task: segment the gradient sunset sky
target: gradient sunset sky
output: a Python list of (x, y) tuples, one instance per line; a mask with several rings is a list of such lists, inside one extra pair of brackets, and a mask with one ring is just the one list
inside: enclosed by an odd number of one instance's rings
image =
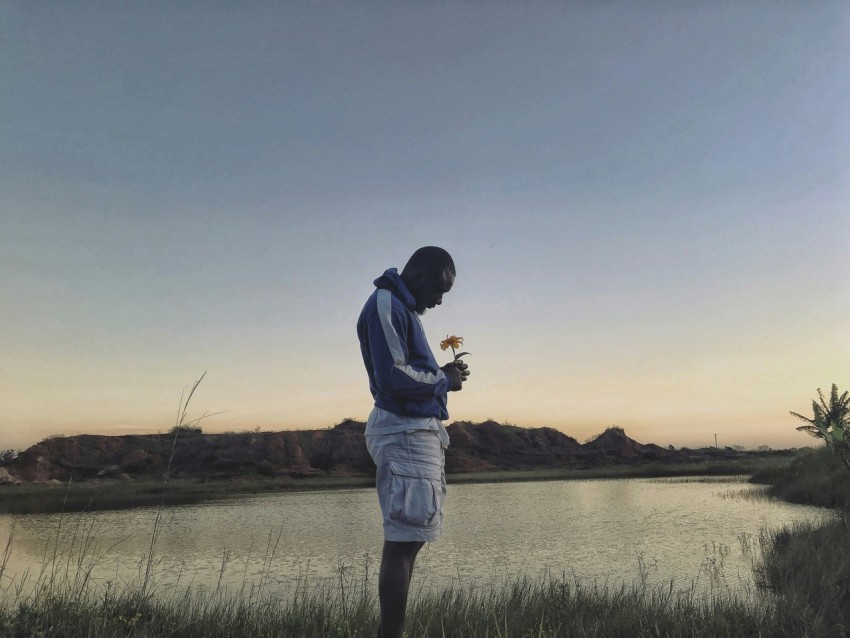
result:
[(615, 423), (640, 442), (694, 446), (713, 444), (786, 447), (812, 444), (788, 411), (808, 412), (817, 388), (850, 388), (850, 11), (848, 2), (223, 2), (57, 2), (0, 2), (0, 447), (23, 448), (50, 434), (157, 432), (172, 427), (181, 392), (207, 370), (189, 413), (224, 412), (203, 422), (206, 431), (327, 427), (347, 417), (365, 419), (372, 405), (354, 328), (375, 277), (423, 245), (442, 245), (455, 256), (456, 286), (423, 321), (439, 360), (449, 360), (437, 345), (448, 333), (464, 336), (472, 375), (463, 392), (449, 396), (450, 419), (553, 426), (582, 441)]

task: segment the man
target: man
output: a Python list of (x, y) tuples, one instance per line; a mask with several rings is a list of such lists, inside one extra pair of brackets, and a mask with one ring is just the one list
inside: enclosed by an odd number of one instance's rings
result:
[(416, 556), (424, 543), (437, 540), (442, 531), (445, 494), (444, 449), (450, 442), (442, 421), (448, 418), (447, 392), (460, 390), (470, 371), (461, 360), (439, 367), (427, 342), (419, 316), (443, 302), (442, 297), (452, 289), (456, 273), (451, 255), (441, 248), (427, 246), (414, 252), (400, 274), (393, 267), (373, 282), (377, 289), (368, 299), (359, 317), (357, 328), (363, 358), (375, 404), (367, 422), (366, 433), (367, 448), (377, 467), (376, 485), (383, 518), (384, 542), (379, 578), (379, 597), (381, 612), (380, 638), (400, 638), (403, 630), (408, 593)]

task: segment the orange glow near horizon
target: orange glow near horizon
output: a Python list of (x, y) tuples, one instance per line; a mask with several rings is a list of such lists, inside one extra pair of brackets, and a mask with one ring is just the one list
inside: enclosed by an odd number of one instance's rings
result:
[[(186, 3), (81, 3), (69, 12), (63, 3), (18, 3), (2, 12), (0, 228), (0, 448), (24, 448), (51, 434), (168, 431), (182, 391), (208, 370), (190, 408), (192, 415), (223, 413), (202, 422), (208, 431), (329, 427), (347, 417), (365, 419), (372, 406), (354, 327), (361, 308), (385, 268), (402, 268), (415, 249), (432, 244), (449, 250), (458, 271), (454, 287), (422, 320), (438, 362), (451, 359), (438, 345), (446, 335), (463, 334), (471, 375), (463, 391), (449, 398), (450, 419), (554, 427), (581, 441), (616, 423), (637, 441), (678, 446), (727, 445), (786, 447), (811, 445), (788, 411), (807, 412), (818, 388), (850, 388), (850, 123), (846, 3), (691, 3), (673, 10), (662, 3), (394, 3), (392, 11), (374, 3), (276, 3), (249, 12), (236, 3), (214, 3), (197, 21), (197, 8)], [(192, 24), (193, 36), (169, 26)]]

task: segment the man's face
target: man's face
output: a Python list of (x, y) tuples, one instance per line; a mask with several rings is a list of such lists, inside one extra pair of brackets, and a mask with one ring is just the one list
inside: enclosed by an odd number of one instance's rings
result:
[(421, 283), (418, 285), (416, 290), (411, 291), (416, 300), (416, 313), (420, 315), (424, 314), (427, 309), (433, 308), (441, 304), (443, 296), (451, 290), (456, 276), (448, 270), (444, 270), (439, 277), (436, 277), (422, 273), (420, 279)]

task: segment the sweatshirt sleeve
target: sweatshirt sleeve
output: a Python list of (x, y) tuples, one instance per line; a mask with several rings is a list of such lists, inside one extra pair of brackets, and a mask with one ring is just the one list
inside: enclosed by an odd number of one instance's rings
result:
[(407, 343), (407, 321), (403, 311), (397, 308), (389, 291), (379, 291), (374, 314), (369, 317), (368, 328), (368, 340), (375, 381), (378, 387), (382, 392), (408, 400), (422, 400), (447, 394), (448, 382), (442, 370), (430, 371), (410, 364)]

